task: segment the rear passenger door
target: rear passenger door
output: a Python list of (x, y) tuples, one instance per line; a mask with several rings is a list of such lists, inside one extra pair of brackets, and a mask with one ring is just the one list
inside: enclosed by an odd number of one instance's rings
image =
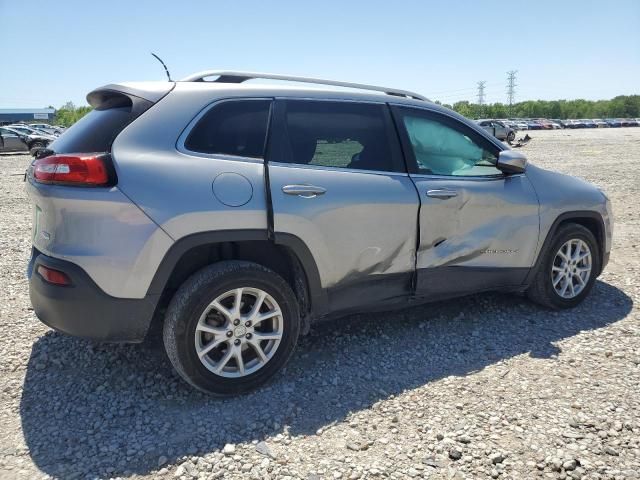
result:
[(420, 236), (417, 257), (417, 295), (433, 298), (452, 296), (501, 287), (509, 288), (521, 284), (533, 262), (539, 234), (539, 204), (533, 187), (524, 174), (506, 175), (496, 168), (496, 160), (500, 149), (477, 131), (456, 118), (429, 109), (395, 106), (393, 110), (400, 131), (410, 173), (420, 195), (421, 206), (419, 218)]
[(415, 267), (416, 227), (419, 200), (415, 188), (406, 171), (388, 106), (383, 103), (365, 103), (345, 101), (276, 99), (272, 121), (268, 165), (273, 211), (273, 225), (276, 238), (288, 235), (296, 236), (307, 245), (317, 263), (322, 287), (327, 291), (330, 311), (342, 311), (365, 304), (392, 302), (411, 294), (411, 282)]

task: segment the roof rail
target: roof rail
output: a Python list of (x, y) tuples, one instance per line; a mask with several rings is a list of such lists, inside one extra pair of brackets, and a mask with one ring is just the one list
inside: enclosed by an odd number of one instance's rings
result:
[(212, 82), (221, 83), (240, 83), (254, 79), (261, 79), (278, 80), (326, 85), (383, 92), (389, 95), (405, 97), (420, 100), (428, 100), (427, 98), (419, 94), (409, 91), (371, 85), (322, 79), (276, 74), (249, 72), (235, 71), (221, 71), (211, 70), (192, 74), (180, 80), (184, 82), (203, 82), (205, 78), (215, 76), (219, 77)]

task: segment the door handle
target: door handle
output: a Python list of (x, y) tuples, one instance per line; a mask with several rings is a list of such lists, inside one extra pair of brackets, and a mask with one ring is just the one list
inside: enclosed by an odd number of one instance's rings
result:
[(323, 187), (312, 185), (297, 184), (295, 185), (286, 185), (282, 187), (282, 192), (288, 195), (295, 195), (306, 198), (313, 198), (319, 195), (325, 194), (327, 190)]
[(432, 190), (428, 190), (426, 193), (427, 196), (433, 198), (446, 199), (450, 198), (455, 197), (457, 196), (457, 192), (453, 190), (443, 189), (436, 189)]

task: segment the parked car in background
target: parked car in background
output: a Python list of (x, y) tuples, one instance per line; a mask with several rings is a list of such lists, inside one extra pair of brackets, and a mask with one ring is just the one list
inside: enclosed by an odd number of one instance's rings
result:
[(622, 122), (620, 120), (611, 118), (604, 119), (608, 125), (613, 128), (617, 128), (622, 126)]
[(7, 139), (10, 150), (2, 150), (5, 151), (28, 151), (35, 155), (40, 150), (45, 148), (53, 141), (54, 137), (46, 135), (39, 134), (36, 132), (26, 132), (10, 127), (1, 127), (3, 140), (7, 145)]
[(49, 133), (53, 135), (58, 136), (63, 132), (63, 130), (59, 128), (48, 124), (44, 124), (40, 123), (41, 124), (28, 124), (29, 127), (38, 129), (45, 132)]
[(24, 136), (15, 131), (13, 131), (5, 127), (0, 127), (0, 152), (4, 153), (9, 152), (16, 152), (29, 151), (28, 145), (24, 138)]
[(531, 130), (541, 130), (544, 128), (542, 124), (539, 121), (535, 120), (529, 120), (528, 122), (527, 120), (528, 129)]
[(511, 122), (513, 126), (516, 130), (528, 130), (528, 124), (524, 121), (521, 119), (510, 119)]
[(582, 119), (581, 121), (583, 124), (585, 128), (597, 128), (597, 125), (593, 120), (589, 119)]
[(25, 124), (12, 124), (7, 126), (25, 135), (38, 135), (47, 138), (51, 141), (55, 140), (57, 137), (54, 135), (35, 128), (30, 127)]
[(515, 130), (507, 125), (503, 121), (497, 120), (488, 120), (477, 120), (477, 123), (485, 130), (500, 140), (512, 142), (515, 138)]
[(542, 129), (547, 130), (553, 129), (554, 128), (552, 122), (546, 119), (537, 119), (534, 121), (537, 121), (542, 127)]
[[(603, 192), (583, 180), (530, 165), (520, 151), (511, 149), (474, 122), (415, 93), (390, 88), (278, 75), (208, 71), (174, 82), (145, 82), (107, 85), (88, 94), (88, 102), (95, 108), (54, 142), (28, 169), (27, 188), (34, 214), (31, 259), (28, 268), (30, 298), (36, 315), (46, 324), (62, 332), (103, 341), (138, 342), (160, 330), (167, 355), (179, 376), (196, 388), (217, 395), (243, 394), (269, 381), (289, 360), (301, 335), (313, 322), (354, 312), (396, 308), (486, 291), (526, 293), (533, 301), (552, 309), (573, 308), (586, 298), (610, 257), (613, 224), (611, 203)], [(241, 83), (254, 78), (357, 88), (358, 92)]]
[(593, 119), (592, 121), (596, 124), (597, 128), (606, 128), (610, 126), (602, 119)]

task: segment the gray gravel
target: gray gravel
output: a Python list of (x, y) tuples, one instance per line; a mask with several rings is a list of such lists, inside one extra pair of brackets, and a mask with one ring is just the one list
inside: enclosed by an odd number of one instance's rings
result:
[(224, 478), (284, 479), (430, 478), (437, 479), (488, 478), (640, 479), (640, 321), (637, 305), (640, 288), (639, 266), (640, 128), (599, 130), (532, 132), (533, 140), (525, 149), (533, 163), (584, 177), (606, 189), (612, 198), (616, 217), (613, 258), (587, 301), (573, 311), (547, 312), (518, 297), (495, 294), (478, 296), (390, 313), (356, 316), (317, 326), (305, 337), (285, 372), (270, 386), (248, 396), (221, 401), (200, 394), (175, 377), (158, 343), (122, 346), (94, 344), (55, 333), (40, 323), (30, 309), (25, 271), (30, 245), (31, 213), (19, 174), (29, 162), (28, 156), (0, 156), (0, 263), (2, 279), (0, 306), (0, 478), (107, 478), (111, 477), (203, 479)]

